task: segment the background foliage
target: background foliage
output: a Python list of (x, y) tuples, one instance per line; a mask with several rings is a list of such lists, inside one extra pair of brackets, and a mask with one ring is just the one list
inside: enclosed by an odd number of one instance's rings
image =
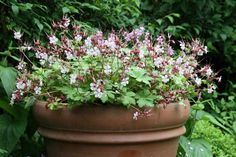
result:
[[(228, 141), (233, 144), (236, 137), (236, 78), (234, 77), (236, 73), (236, 63), (234, 60), (236, 57), (236, 0), (138, 0), (92, 0), (88, 1), (82, 0), (46, 0), (42, 1), (38, 0), (0, 0), (0, 88), (0, 157), (12, 155), (18, 157), (30, 155), (35, 157), (39, 156), (43, 150), (42, 140), (36, 131), (37, 126), (33, 120), (30, 110), (22, 108), (20, 103), (18, 108), (13, 108), (9, 105), (9, 97), (14, 87), (15, 80), (17, 73), (15, 66), (22, 56), (15, 50), (16, 42), (13, 38), (13, 32), (21, 30), (26, 38), (43, 39), (46, 33), (51, 29), (50, 24), (53, 20), (61, 18), (64, 13), (75, 19), (86, 31), (93, 31), (98, 28), (104, 31), (121, 28), (128, 29), (142, 25), (148, 29), (154, 34), (165, 32), (172, 34), (175, 39), (189, 39), (193, 37), (197, 37), (204, 41), (208, 46), (210, 51), (207, 57), (203, 58), (203, 62), (211, 63), (216, 71), (219, 71), (223, 79), (219, 86), (219, 92), (212, 95), (205, 95), (202, 101), (198, 101), (194, 103), (192, 115), (187, 124), (188, 130), (186, 136), (181, 139), (181, 144), (179, 152), (183, 153), (190, 152), (190, 147), (186, 147), (186, 142), (193, 141), (195, 147), (204, 149), (208, 156), (232, 155), (235, 151), (229, 148), (229, 145), (220, 141)], [(191, 155), (196, 157), (199, 152), (194, 151)], [(203, 135), (208, 137), (205, 141), (200, 139)], [(219, 138), (218, 141), (214, 141), (216, 134)], [(208, 130), (203, 130), (204, 126), (208, 126)], [(208, 134), (215, 130), (215, 134)], [(27, 54), (29, 58), (33, 54)], [(204, 121), (198, 122), (200, 119), (204, 119)]]

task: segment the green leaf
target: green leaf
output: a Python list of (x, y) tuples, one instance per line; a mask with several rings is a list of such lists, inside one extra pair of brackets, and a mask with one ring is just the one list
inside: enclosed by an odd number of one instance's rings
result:
[(132, 67), (128, 74), (132, 77), (135, 78), (138, 82), (142, 82), (150, 86), (150, 82), (152, 79), (152, 77), (146, 75), (146, 71), (145, 69), (141, 69), (137, 67)]
[(235, 123), (234, 121), (232, 126), (235, 133), (236, 133), (236, 120)]
[(186, 138), (187, 137), (181, 136), (180, 141), (180, 147), (182, 148), (183, 152), (180, 152), (185, 155), (183, 156), (194, 157), (212, 157), (213, 155), (211, 151), (211, 146), (208, 142), (203, 139), (195, 139), (191, 140), (191, 141)]
[(174, 18), (172, 16), (169, 15), (165, 17), (168, 18), (171, 23), (173, 24), (174, 22)]
[(111, 92), (107, 92), (108, 97), (112, 99), (115, 99), (115, 95)]
[(89, 3), (81, 3), (81, 6), (84, 7), (94, 10), (100, 10), (100, 8), (96, 7), (98, 6), (92, 5)]
[(205, 115), (201, 118), (209, 121), (215, 125), (225, 130), (231, 134), (232, 134), (232, 132), (218, 121), (217, 119), (210, 114), (207, 114)]
[(25, 9), (30, 10), (32, 9), (33, 5), (34, 4), (29, 3), (25, 3), (24, 5)]
[(136, 94), (132, 92), (127, 92), (125, 96), (124, 94), (121, 98), (122, 102), (125, 106), (128, 106), (132, 104), (135, 105), (136, 104), (135, 99), (136, 98), (134, 98)]
[(146, 70), (145, 69), (141, 69), (136, 67), (132, 67), (129, 72), (128, 74), (132, 77), (134, 78), (138, 78), (141, 77), (146, 74)]
[(224, 41), (227, 39), (227, 35), (225, 34), (220, 34), (221, 39)]
[(42, 31), (44, 27), (40, 22), (38, 19), (34, 18), (34, 23), (36, 24), (40, 31)]
[(142, 82), (150, 86), (151, 86), (150, 82), (152, 79), (152, 77), (146, 76), (142, 76), (136, 79), (138, 82)]
[(62, 10), (63, 14), (69, 13), (70, 11), (71, 10), (66, 7), (63, 7)]
[(138, 100), (137, 102), (139, 107), (150, 106), (148, 107), (153, 107), (154, 105), (154, 101), (156, 98), (156, 96), (151, 94), (148, 90), (144, 90), (140, 92), (136, 95), (136, 97)]
[(17, 117), (17, 113), (14, 107), (9, 105), (9, 102), (4, 100), (0, 100), (0, 108), (1, 108), (6, 112), (10, 114), (15, 117)]
[(56, 89), (60, 91), (69, 99), (76, 101), (80, 101), (82, 98), (79, 94), (77, 89), (73, 87), (63, 86), (61, 87), (55, 87)]
[(2, 84), (8, 96), (9, 97), (10, 97), (15, 88), (17, 74), (15, 69), (11, 67), (4, 67), (0, 66), (0, 78), (2, 82)]
[(229, 101), (233, 101), (235, 98), (235, 96), (228, 96), (228, 99)]
[(137, 7), (140, 7), (141, 3), (141, 1), (139, 0), (134, 0), (135, 3)]
[(108, 101), (108, 95), (105, 93), (104, 93), (101, 98), (102, 102), (104, 103)]
[(0, 157), (1, 155), (2, 154), (4, 154), (8, 153), (6, 150), (0, 149)]
[(7, 151), (3, 154), (0, 154), (0, 157), (7, 157), (13, 149), (15, 146), (20, 137), (22, 136), (26, 128), (27, 122), (27, 115), (26, 111), (20, 111), (17, 118), (14, 118), (8, 115), (9, 114), (4, 114), (0, 115), (0, 148)]
[(18, 15), (19, 11), (19, 7), (14, 4), (11, 6), (11, 7), (14, 14), (14, 15)]
[(156, 21), (160, 26), (163, 22), (163, 20), (161, 19), (157, 19)]
[(204, 105), (202, 103), (199, 103), (192, 105), (192, 109), (197, 110), (203, 110), (204, 109)]
[(8, 66), (7, 55), (5, 58), (4, 56), (0, 62), (0, 66), (6, 66), (4, 67)]
[(27, 97), (24, 99), (25, 103), (25, 108), (27, 108), (33, 106), (35, 101), (36, 101), (36, 98), (33, 96), (29, 96), (31, 97)]

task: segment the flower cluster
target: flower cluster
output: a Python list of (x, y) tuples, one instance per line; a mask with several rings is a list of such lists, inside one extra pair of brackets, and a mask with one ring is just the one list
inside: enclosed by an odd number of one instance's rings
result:
[[(25, 97), (34, 95), (39, 99), (47, 100), (53, 102), (73, 104), (94, 103), (105, 103), (122, 104), (126, 106), (136, 105), (139, 107), (148, 106), (152, 107), (159, 104), (167, 104), (172, 102), (181, 101), (190, 97), (199, 96), (203, 92), (211, 93), (217, 88), (214, 84), (214, 80), (220, 80), (213, 71), (210, 65), (201, 66), (198, 57), (208, 52), (207, 48), (198, 40), (193, 40), (189, 42), (172, 40), (170, 36), (159, 35), (155, 38), (151, 36), (149, 32), (142, 27), (135, 29), (131, 32), (119, 31), (119, 33), (113, 32), (106, 35), (102, 31), (92, 34), (84, 32), (79, 26), (70, 24), (71, 20), (64, 16), (62, 21), (52, 23), (54, 31), (48, 36), (48, 44), (41, 44), (40, 41), (34, 41), (34, 45), (28, 49), (35, 53), (35, 57), (39, 62), (28, 69), (23, 61), (19, 63), (18, 68), (21, 72), (17, 81), (16, 90), (12, 95), (12, 104), (16, 101), (20, 101)], [(14, 37), (19, 40), (23, 34), (15, 31)], [(138, 116), (134, 114), (134, 119)]]

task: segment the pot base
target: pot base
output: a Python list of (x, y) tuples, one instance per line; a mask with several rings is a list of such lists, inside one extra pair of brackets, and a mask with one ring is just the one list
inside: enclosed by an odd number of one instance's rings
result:
[(55, 140), (46, 138), (45, 140), (47, 148), (48, 156), (49, 157), (176, 157), (176, 154), (178, 143), (179, 138), (174, 138), (166, 140), (160, 141), (151, 142), (143, 143), (121, 144), (90, 144), (82, 143), (68, 142)]
[(48, 157), (111, 157), (175, 157), (177, 151), (179, 136), (185, 132), (185, 128), (183, 127), (169, 129), (152, 132), (132, 133), (88, 133), (69, 131), (56, 130), (52, 130), (48, 128), (42, 128), (42, 126), (39, 130), (40, 133), (46, 135), (45, 142), (47, 147)]

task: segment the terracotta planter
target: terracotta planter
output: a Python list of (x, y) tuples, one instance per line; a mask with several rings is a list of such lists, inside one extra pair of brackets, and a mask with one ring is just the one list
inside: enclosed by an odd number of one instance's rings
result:
[(190, 106), (187, 100), (185, 106), (174, 103), (168, 104), (166, 108), (161, 107), (152, 109), (151, 116), (143, 117), (136, 120), (133, 119), (133, 114), (137, 111), (134, 109), (128, 109), (118, 106), (110, 106), (86, 105), (71, 109), (72, 110), (65, 108), (54, 111), (49, 110), (45, 107), (46, 103), (38, 101), (34, 107), (34, 115), (39, 124), (39, 132), (45, 139), (48, 157), (176, 157), (179, 136), (185, 133), (185, 127), (183, 126), (189, 115)]

